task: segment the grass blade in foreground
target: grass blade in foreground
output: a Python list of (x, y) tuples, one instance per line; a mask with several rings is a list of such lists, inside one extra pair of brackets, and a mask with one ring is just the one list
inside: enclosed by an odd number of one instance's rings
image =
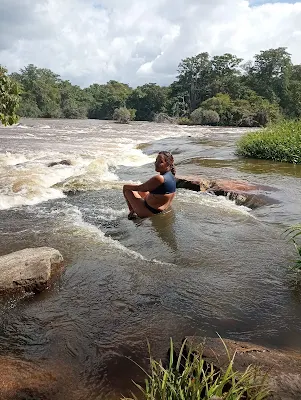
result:
[[(269, 395), (264, 383), (265, 379), (259, 370), (250, 366), (242, 373), (234, 372), (233, 365), (235, 354), (231, 360), (229, 356), (229, 362), (225, 370), (221, 370), (212, 364), (203, 359), (201, 353), (194, 351), (190, 348), (187, 348), (186, 341), (184, 341), (180, 350), (178, 357), (175, 357), (172, 340), (171, 343), (169, 361), (165, 367), (161, 361), (156, 361), (150, 355), (150, 372), (147, 376), (145, 386), (136, 385), (143, 395), (138, 399), (153, 400), (200, 400), (204, 399), (239, 400), (263, 400)], [(133, 400), (138, 398), (134, 396), (123, 400)]]
[(297, 253), (299, 257), (298, 259), (294, 260), (295, 265), (294, 263), (293, 269), (298, 270), (296, 271), (301, 272), (301, 224), (296, 225), (292, 226), (285, 230), (286, 237), (289, 237), (289, 239), (294, 245), (296, 249)]

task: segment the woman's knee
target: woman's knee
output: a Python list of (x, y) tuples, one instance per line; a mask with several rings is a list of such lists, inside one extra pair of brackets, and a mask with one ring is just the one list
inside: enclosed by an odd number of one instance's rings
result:
[(129, 189), (125, 189), (125, 184), (123, 187), (123, 193), (125, 197), (126, 195), (126, 193), (131, 191)]

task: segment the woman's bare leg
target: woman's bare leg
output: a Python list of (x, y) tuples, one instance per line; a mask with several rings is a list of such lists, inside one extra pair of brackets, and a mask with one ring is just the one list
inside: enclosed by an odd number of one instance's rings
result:
[(149, 193), (150, 192), (141, 192), (139, 191), (138, 193), (142, 199), (145, 199)]
[(123, 186), (123, 194), (124, 196), (129, 209), (130, 213), (133, 212), (133, 208), (131, 204), (127, 198), (126, 193), (127, 192), (130, 190), (125, 190)]
[[(129, 217), (132, 217), (135, 212), (139, 217), (143, 218), (148, 217), (154, 215), (145, 207), (144, 202), (144, 198), (141, 197), (139, 192), (135, 191), (127, 190), (123, 189), (123, 193), (128, 205), (130, 213), (129, 212)], [(143, 194), (145, 193), (144, 191)]]

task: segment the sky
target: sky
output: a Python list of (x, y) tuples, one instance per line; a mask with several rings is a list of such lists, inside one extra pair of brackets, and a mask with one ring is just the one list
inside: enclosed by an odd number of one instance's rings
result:
[(212, 55), (219, 55), (229, 52), (238, 56), (247, 61), (262, 50), (280, 47), (287, 47), (295, 64), (301, 63), (301, 1), (251, 0), (16, 0), (0, 0), (0, 65), (4, 66), (11, 72), (18, 71), (31, 63), (42, 68), (48, 68), (74, 84), (86, 87), (93, 83), (104, 83), (112, 79), (127, 83), (134, 87), (150, 82), (167, 85), (175, 79), (179, 62), (183, 59), (205, 51)]

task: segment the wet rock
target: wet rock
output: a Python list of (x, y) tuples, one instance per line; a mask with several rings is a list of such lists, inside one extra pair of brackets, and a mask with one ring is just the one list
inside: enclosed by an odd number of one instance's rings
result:
[(276, 201), (266, 196), (259, 193), (259, 191), (267, 188), (252, 184), (247, 182), (231, 180), (213, 180), (206, 177), (198, 176), (199, 177), (191, 176), (186, 177), (176, 177), (177, 188), (183, 188), (195, 191), (207, 192), (219, 196), (225, 196), (239, 205), (244, 205), (253, 209), (264, 205), (277, 203)]
[(60, 400), (64, 398), (75, 398), (68, 393), (68, 383), (70, 380), (70, 374), (67, 374), (62, 365), (57, 365), (53, 367), (49, 365), (43, 365), (37, 362), (34, 363), (8, 356), (0, 356), (0, 367), (1, 371), (0, 378), (0, 400)]
[(62, 269), (63, 265), (63, 258), (59, 251), (52, 248), (44, 247), (38, 248), (29, 248), (2, 256), (0, 258), (0, 293), (3, 294), (20, 293), (31, 292), (38, 293), (45, 289), (48, 285)]
[(29, 177), (19, 177), (12, 185), (12, 190), (14, 193), (18, 193), (24, 191), (27, 193), (34, 193), (35, 188), (39, 185), (39, 183), (37, 179)]
[(253, 191), (258, 189), (258, 187), (254, 185), (250, 184), (246, 182), (230, 180), (218, 180), (214, 181), (211, 181), (211, 185), (210, 190), (211, 191), (217, 195), (226, 195), (229, 193), (241, 193)]
[(182, 188), (191, 190), (196, 191), (207, 191), (212, 185), (212, 183), (208, 178), (199, 176), (199, 177), (192, 176), (189, 176), (185, 177), (176, 177), (176, 184), (177, 188)]
[(272, 400), (279, 400), (283, 399), (290, 400), (295, 400), (300, 398), (301, 390), (301, 353), (275, 350), (243, 342), (228, 340), (224, 340), (227, 350), (220, 339), (210, 338), (205, 339), (201, 337), (187, 337), (187, 346), (191, 346), (194, 351), (201, 351), (206, 362), (212, 363), (218, 368), (224, 368), (229, 362), (229, 356), (231, 359), (235, 353), (233, 368), (237, 371), (242, 372), (250, 365), (256, 366), (260, 367), (262, 378), (266, 373), (266, 383), (271, 392), (268, 398)]
[(72, 165), (72, 162), (69, 160), (63, 160), (56, 162), (52, 162), (47, 165), (48, 167), (52, 167), (58, 165), (64, 165), (68, 166)]

